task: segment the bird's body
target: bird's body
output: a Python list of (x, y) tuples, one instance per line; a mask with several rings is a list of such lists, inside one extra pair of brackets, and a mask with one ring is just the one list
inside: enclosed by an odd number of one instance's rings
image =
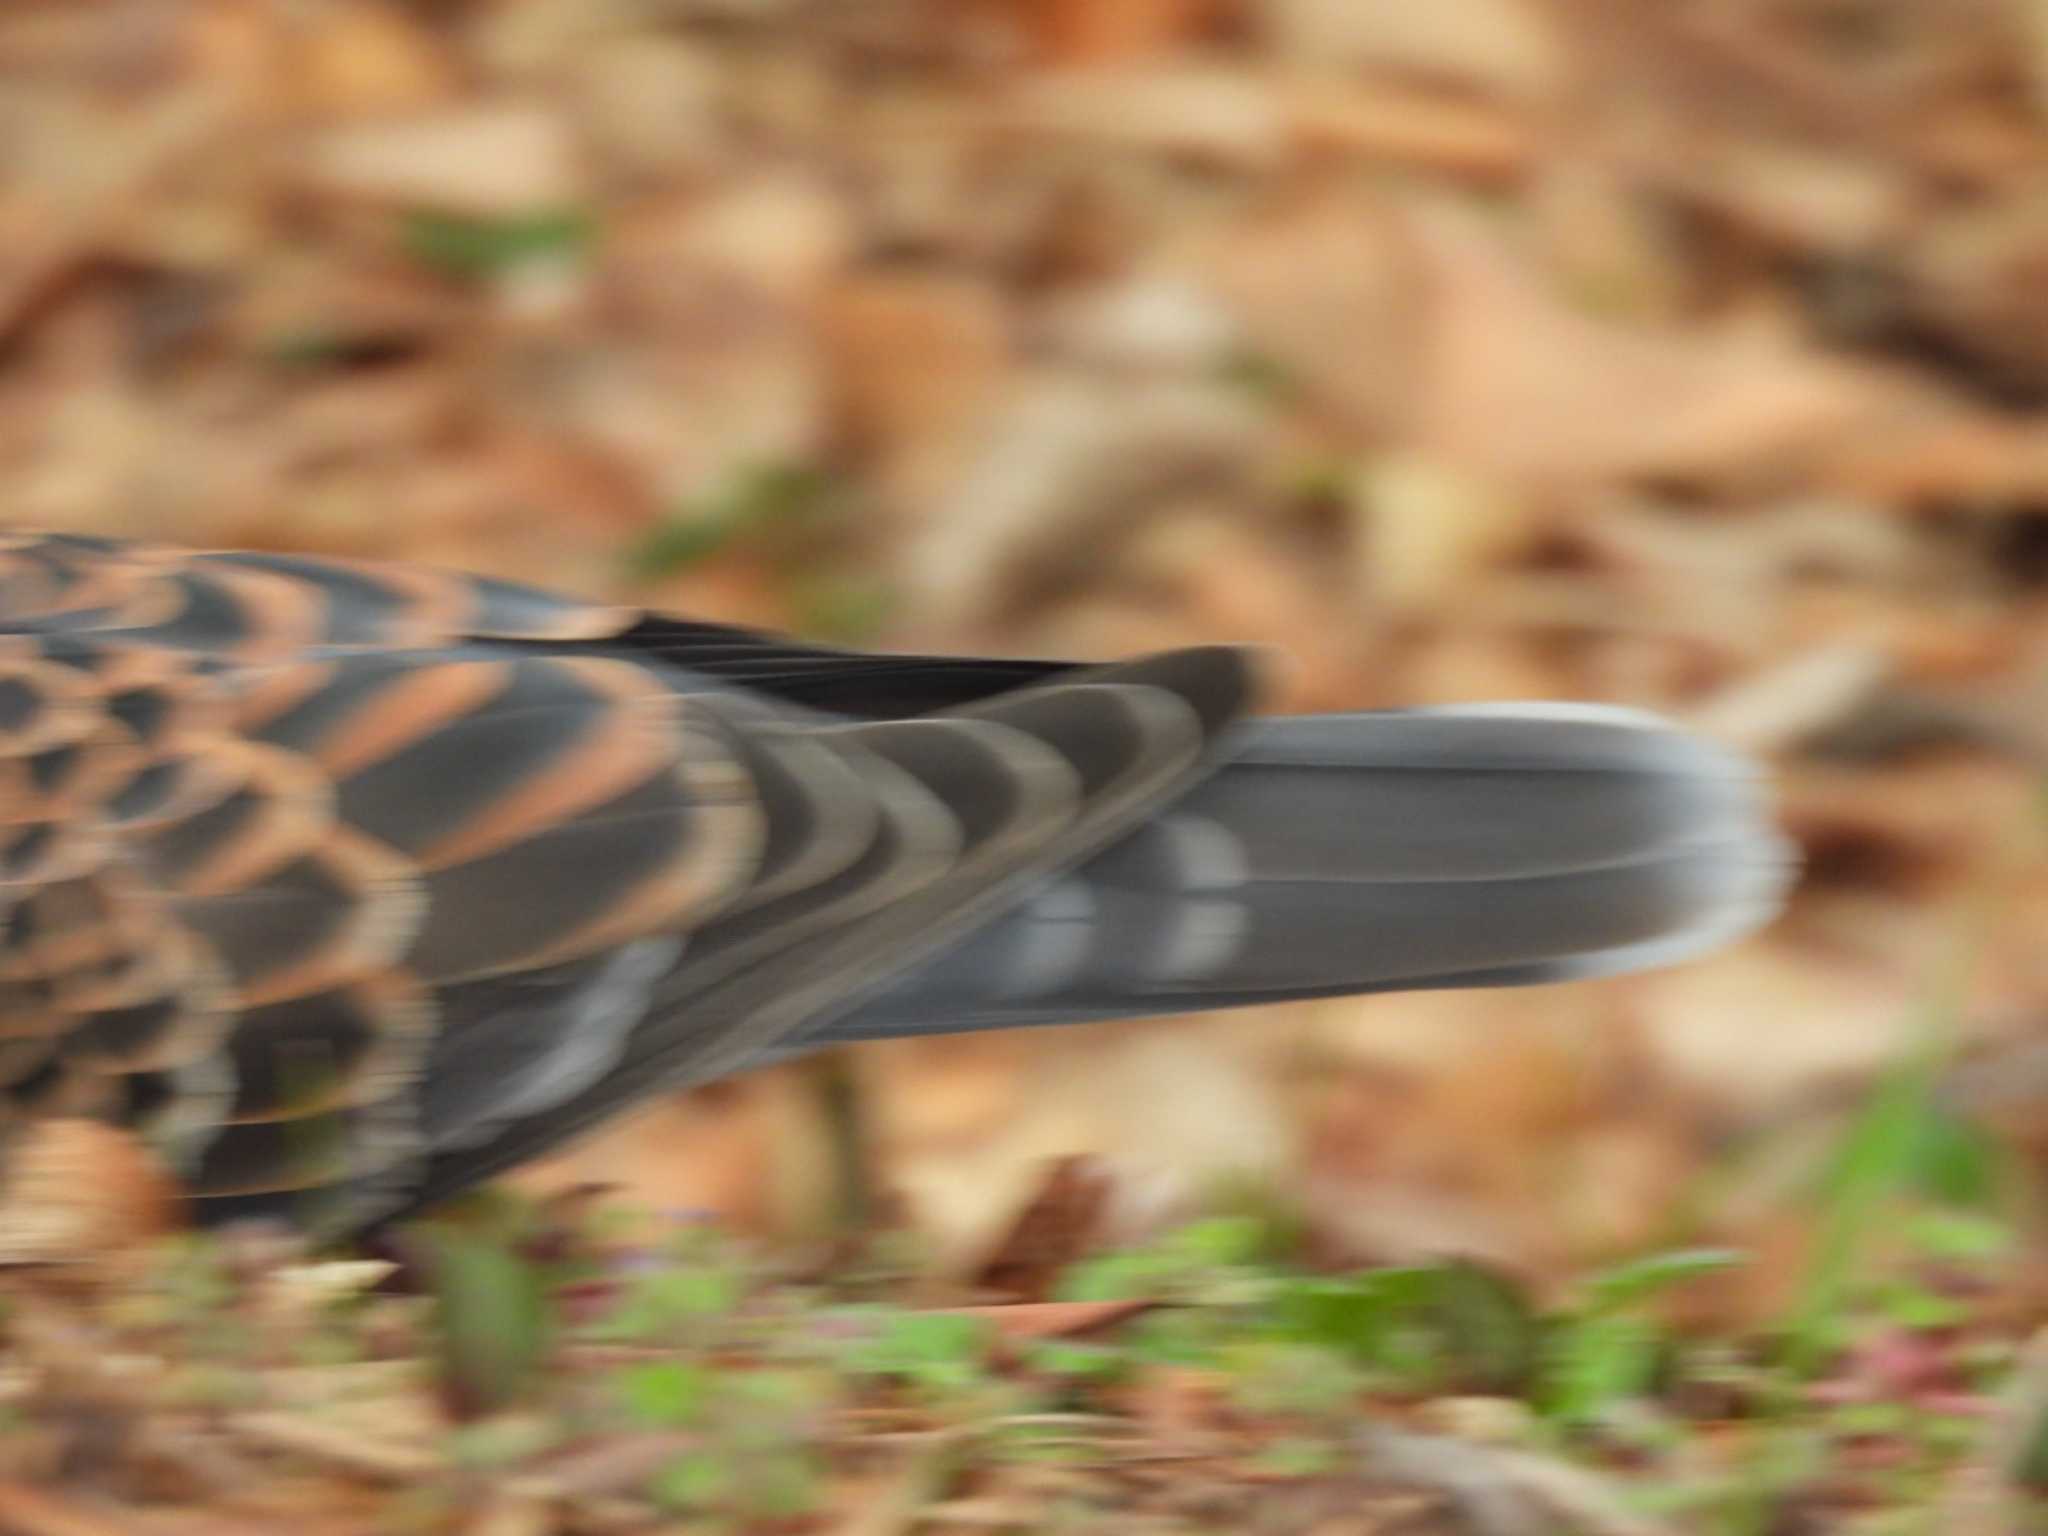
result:
[(840, 1040), (1192, 1010), (1331, 993), (1557, 980), (1660, 963), (1738, 935), (1774, 911), (1787, 868), (1743, 765), (1640, 715), (1546, 705), (1248, 720), (1257, 688), (1247, 654), (1219, 646), (1109, 667), (838, 652), (412, 567), (22, 536), (0, 548), (0, 1105), (13, 1123), (54, 1113), (105, 1116), (137, 1128), (168, 1152), (206, 1216), (275, 1212), (325, 1229), (363, 1224), (443, 1196), (553, 1147), (647, 1096)]

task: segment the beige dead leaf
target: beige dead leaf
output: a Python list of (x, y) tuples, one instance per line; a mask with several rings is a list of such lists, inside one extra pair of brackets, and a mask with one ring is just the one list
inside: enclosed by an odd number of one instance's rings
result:
[(1313, 70), (1286, 82), (1282, 98), (1296, 137), (1309, 150), (1330, 150), (1369, 162), (1382, 162), (1488, 185), (1513, 182), (1543, 161), (1544, 132), (1511, 106), (1404, 81), (1384, 79), (1361, 82)]
[(301, 161), (302, 178), (314, 189), (336, 195), (481, 217), (502, 217), (556, 212), (582, 204), (586, 184), (566, 120), (553, 108), (540, 102), (473, 100), (457, 108), (404, 118), (339, 125), (312, 139)]
[(725, 111), (733, 84), (712, 52), (684, 39), (635, 30), (599, 39), (573, 60), (580, 122), (593, 145), (610, 165), (648, 179), (715, 172), (728, 133)]
[(202, 150), (233, 118), (232, 104), (199, 86), (158, 93), (133, 111), (116, 111), (72, 92), (24, 90), (0, 96), (0, 140), (8, 145), (0, 160), (0, 316), (0, 332), (8, 331), (66, 274), (85, 261), (150, 186), (184, 158)]
[(760, 1079), (740, 1086), (659, 1101), (564, 1152), (513, 1174), (512, 1183), (536, 1194), (558, 1192), (594, 1182), (609, 1184), (618, 1203), (659, 1211), (702, 1211), (746, 1229), (761, 1230), (772, 1211), (772, 1186), (783, 1151), (775, 1142), (778, 1128), (768, 1090)]
[(1354, 0), (1276, 0), (1267, 7), (1273, 39), (1283, 55), (1324, 65), (1331, 62), (1409, 73), (1426, 78), (1448, 80), (1512, 98), (1550, 101), (1569, 82), (1570, 58), (1546, 8), (1529, 0), (1433, 0), (1429, 5), (1361, 4)]
[(1858, 1080), (1893, 1059), (1905, 1041), (1905, 1020), (1915, 1001), (1911, 977), (1876, 973), (1868, 964), (1769, 939), (1643, 981), (1639, 995), (1642, 1035), (1659, 1069), (1710, 1103), (1761, 1115), (1790, 1108), (1824, 1086)]
[(688, 216), (674, 226), (677, 242), (671, 249), (678, 259), (705, 270), (746, 278), (773, 297), (813, 297), (830, 276), (842, 268), (853, 251), (857, 236), (846, 198), (825, 178), (806, 171), (744, 179), (708, 200), (694, 204)]
[(1365, 442), (1385, 435), (1406, 420), (1426, 337), (1417, 302), (1425, 272), (1400, 220), (1379, 200), (1347, 189), (1297, 197), (1235, 226), (1207, 252), (1201, 270), (1232, 310), (1248, 349), (1306, 394), (1311, 403)]
[(1289, 122), (1278, 95), (1266, 80), (1240, 69), (1180, 59), (1111, 69), (1061, 71), (1027, 79), (1009, 103), (1018, 127), (1027, 132), (1073, 138), (1093, 145), (1181, 155), (1246, 173), (1277, 171), (1289, 148)]
[(1362, 592), (1395, 613), (1425, 613), (1443, 603), (1482, 569), (1517, 546), (1531, 531), (1528, 499), (1461, 467), (1411, 454), (1394, 453), (1376, 459), (1353, 481), (1349, 510)]
[(1881, 650), (1865, 642), (1848, 640), (1803, 651), (1719, 690), (1687, 711), (1688, 724), (1709, 735), (1753, 753), (1784, 752), (1839, 724), (1870, 703), (1891, 674), (1890, 662)]
[(1686, 191), (1776, 243), (1796, 252), (1850, 258), (1879, 250), (1904, 236), (1915, 213), (1919, 188), (1908, 168), (1878, 156), (1817, 149), (1795, 142), (1775, 142), (1762, 139), (1731, 139), (1715, 146), (1702, 164), (1665, 172), (1656, 179)]
[(1881, 375), (1824, 357), (1784, 333), (1630, 328), (1572, 310), (1472, 217), (1440, 205), (1414, 209), (1408, 223), (1427, 269), (1426, 332), (1410, 430), (1417, 445), (1452, 460), (1512, 475), (1585, 480), (1658, 475), (1712, 479), (1755, 475), (1763, 467), (1811, 458), (1855, 431), (1898, 412), (1901, 392)]
[(1214, 369), (1243, 340), (1219, 297), (1206, 285), (1163, 263), (1115, 282), (1087, 290), (1051, 307), (1044, 324), (1047, 344), (1072, 361), (1135, 375), (1150, 373), (1199, 373)]
[(1553, 655), (1529, 643), (1525, 637), (1507, 630), (1488, 630), (1451, 626), (1416, 643), (1397, 675), (1398, 685), (1388, 702), (1406, 705), (1433, 705), (1571, 696), (1583, 691), (1576, 677)]
[[(1295, 1160), (1298, 1131), (1266, 1075), (1247, 1068), (1259, 1042), (1191, 1020), (1155, 1026), (1136, 1024), (1064, 1032), (1061, 1042), (1018, 1053), (1024, 1067), (1006, 1086), (1012, 1107), (971, 1139), (923, 1145), (895, 1138), (884, 1148), (888, 1181), (903, 1192), (933, 1243), (940, 1270), (957, 1274), (982, 1261), (1040, 1187), (1046, 1161), (1080, 1152), (1091, 1153), (1114, 1184), (1100, 1230), (1112, 1239), (1146, 1229), (1182, 1210), (1229, 1177), (1282, 1177)], [(912, 1077), (897, 1083), (880, 1076), (877, 1097), (916, 1091)], [(1156, 1084), (1172, 1081), (1174, 1093), (1159, 1094)]]
[(1560, 154), (1543, 159), (1529, 187), (1525, 206), (1532, 249), (1564, 290), (1600, 314), (1639, 320), (1666, 320), (1679, 313), (1695, 276), (1685, 242), (1667, 219), (1660, 217), (1660, 205), (1622, 166), (1600, 157)]
[(1263, 424), (1242, 394), (1217, 385), (1163, 383), (1140, 389), (1116, 388), (1070, 372), (1045, 372), (1020, 384), (1010, 403), (989, 422), (986, 444), (921, 536), (907, 550), (906, 570), (921, 609), (938, 627), (972, 622), (993, 613), (1023, 585), (1041, 581), (1084, 560), (1099, 561), (1107, 539), (1156, 513), (1192, 488), (1221, 494), (1246, 488)]

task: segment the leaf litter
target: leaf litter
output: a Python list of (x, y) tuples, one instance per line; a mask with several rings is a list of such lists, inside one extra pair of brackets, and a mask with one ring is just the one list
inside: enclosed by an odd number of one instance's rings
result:
[[(2048, 34), (2023, 0), (1747, 0), (1641, 7), (1610, 0), (969, 0), (502, 4), (132, 0), (9, 8), (0, 36), (0, 479), (11, 524), (439, 561), (848, 641), (1102, 655), (1218, 637), (1273, 643), (1293, 657), (1283, 708), (1344, 708), (1548, 694), (1650, 706), (1770, 757), (1810, 872), (1787, 921), (1743, 950), (1665, 974), (1531, 995), (1360, 999), (1229, 1018), (877, 1047), (854, 1066), (883, 1231), (838, 1232), (841, 1134), (801, 1073), (775, 1072), (668, 1104), (520, 1181), (539, 1196), (587, 1184), (824, 1262), (593, 1256), (579, 1205), (534, 1256), (487, 1234), (400, 1265), (186, 1240), (155, 1172), (77, 1127), (21, 1157), (7, 1210), (0, 1521), (28, 1530), (204, 1528), (649, 1529), (707, 1519), (763, 1529), (1031, 1529), (1063, 1520), (1304, 1531), (1595, 1529), (2012, 1529), (2039, 1481), (2043, 1109), (2042, 593), (2048, 586), (2048, 325), (2042, 321)], [(481, 1329), (438, 1329), (433, 1287), (492, 1298)], [(1960, 945), (1973, 954), (1925, 1048), (1922, 1000)], [(1603, 1287), (1635, 1265), (1672, 1283), (1640, 1306)]]

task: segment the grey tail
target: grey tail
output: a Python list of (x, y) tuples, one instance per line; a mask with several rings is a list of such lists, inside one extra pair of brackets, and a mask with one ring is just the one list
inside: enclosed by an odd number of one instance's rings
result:
[(1592, 977), (1676, 963), (1741, 937), (1774, 915), (1795, 869), (1790, 848), (1773, 832), (1755, 770), (1739, 758), (1642, 713), (1596, 706), (1506, 705), (1261, 720), (1244, 728), (1225, 767), (1106, 851), (1048, 884), (964, 942), (806, 1037), (805, 1044), (1162, 1014), (1375, 991), (1522, 985)]

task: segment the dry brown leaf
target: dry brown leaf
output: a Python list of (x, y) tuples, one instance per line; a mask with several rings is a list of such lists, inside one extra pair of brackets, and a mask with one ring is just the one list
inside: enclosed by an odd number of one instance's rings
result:
[(767, 1098), (757, 1082), (681, 1098), (664, 1099), (582, 1144), (514, 1174), (513, 1183), (537, 1193), (559, 1191), (595, 1181), (612, 1184), (618, 1202), (651, 1210), (705, 1212), (745, 1229), (762, 1229), (771, 1210), (771, 1186), (780, 1152)]
[(1203, 62), (1174, 60), (1121, 68), (1062, 71), (1028, 79), (1011, 102), (1017, 125), (1027, 132), (1077, 138), (1093, 145), (1175, 154), (1244, 173), (1277, 171), (1289, 149), (1289, 121), (1279, 95), (1265, 79), (1245, 71)]
[(1500, 103), (1450, 95), (1439, 90), (1396, 81), (1359, 82), (1318, 73), (1288, 81), (1283, 100), (1296, 134), (1307, 149), (1409, 166), (1419, 170), (1487, 184), (1512, 182), (1540, 163), (1544, 146), (1542, 131), (1515, 109)]
[(9, 1144), (4, 1183), (0, 1183), (0, 1264), (96, 1265), (125, 1256), (183, 1224), (182, 1194), (164, 1166), (131, 1134), (91, 1120), (61, 1119), (36, 1122)]
[(458, 68), (437, 40), (406, 11), (374, 0), (346, 0), (314, 11), (309, 25), (297, 38), (293, 64), (296, 104), (316, 116), (361, 117), (405, 114), (440, 106), (456, 94), (459, 82)]
[(915, 526), (936, 496), (962, 469), (1016, 359), (1012, 317), (995, 286), (975, 279), (855, 273), (831, 286), (822, 309), (821, 326), (838, 429), (853, 451), (872, 462), (883, 503)]
[(1276, 0), (1268, 8), (1275, 41), (1282, 54), (1315, 62), (1333, 61), (1448, 80), (1512, 98), (1553, 99), (1569, 81), (1570, 59), (1545, 7), (1526, 0), (1435, 0), (1425, 5), (1361, 5), (1352, 0)]
[(1140, 60), (1195, 38), (1219, 10), (1215, 0), (1003, 0), (1004, 6), (1016, 16), (1041, 58), (1058, 65), (1104, 64)]
[(2048, 305), (2041, 292), (2041, 274), (2048, 269), (2048, 193), (1979, 202), (1939, 216), (1909, 247), (1906, 264), (1907, 306), (2005, 383), (2024, 389), (2037, 389), (2048, 381)]
[(1155, 1303), (1142, 1297), (1099, 1301), (1046, 1301), (936, 1309), (945, 1314), (986, 1320), (1001, 1339), (1011, 1342), (1072, 1337), (1112, 1325), (1147, 1309)]
[(96, 253), (99, 243), (166, 171), (215, 140), (232, 117), (230, 104), (200, 87), (157, 94), (133, 111), (120, 111), (71, 93), (24, 93), (0, 102), (0, 135), (11, 139), (6, 178), (0, 178), (0, 335), (9, 334), (54, 287)]
[(1425, 332), (1416, 304), (1424, 271), (1400, 222), (1381, 201), (1348, 190), (1297, 197), (1232, 229), (1210, 251), (1206, 271), (1234, 313), (1251, 351), (1272, 364), (1359, 440), (1370, 442), (1406, 419)]
[(1658, 476), (1713, 479), (1741, 478), (1811, 458), (1899, 409), (1900, 393), (1881, 377), (1823, 356), (1783, 334), (1633, 329), (1572, 310), (1472, 219), (1441, 206), (1419, 211), (1411, 223), (1428, 268), (1427, 331), (1412, 423), (1413, 440), (1430, 452), (1506, 475), (1571, 480)]
[(0, 1526), (20, 1536), (137, 1536), (136, 1527), (118, 1511), (107, 1508), (96, 1501), (82, 1502), (51, 1489), (45, 1489), (9, 1479), (0, 1480)]
[(1062, 1270), (1094, 1248), (1113, 1187), (1107, 1172), (1083, 1154), (1059, 1158), (1048, 1170), (1043, 1185), (991, 1251), (974, 1277), (978, 1286), (1027, 1299), (1043, 1298)]

